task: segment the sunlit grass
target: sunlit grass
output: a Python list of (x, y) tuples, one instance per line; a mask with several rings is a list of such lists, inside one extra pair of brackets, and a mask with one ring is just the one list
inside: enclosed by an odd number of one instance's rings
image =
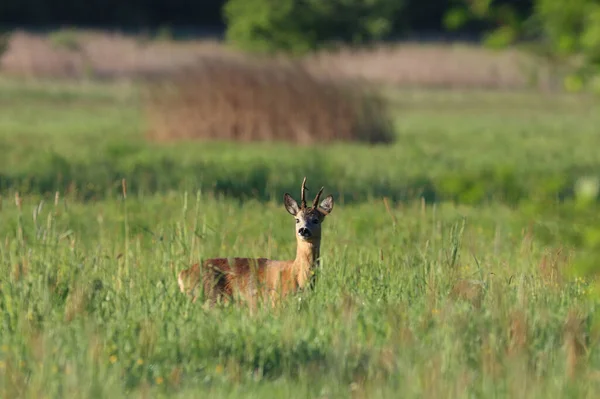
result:
[[(293, 221), (279, 203), (249, 203), (244, 205), (203, 195), (196, 197), (176, 194), (159, 197), (115, 199), (85, 205), (65, 199), (41, 205), (24, 197), (21, 211), (14, 205), (4, 204), (1, 231), (3, 333), (0, 342), (5, 394), (12, 397), (19, 392), (59, 395), (107, 396), (129, 392), (141, 395), (145, 390), (186, 393), (235, 394), (239, 388), (258, 395), (268, 382), (296, 397), (321, 394), (348, 395), (355, 390), (387, 396), (398, 390), (411, 397), (435, 397), (450, 390), (455, 397), (478, 393), (535, 397), (551, 392), (566, 394), (573, 389), (589, 396), (598, 386), (589, 376), (597, 362), (594, 352), (576, 354), (581, 373), (575, 386), (569, 382), (564, 324), (573, 310), (584, 320), (592, 309), (585, 296), (585, 282), (561, 277), (567, 262), (552, 249), (539, 246), (518, 228), (524, 224), (518, 214), (505, 208), (461, 209), (450, 205), (422, 208), (419, 203), (388, 211), (382, 202), (337, 207), (324, 225), (323, 265), (315, 291), (294, 297), (279, 311), (264, 310), (253, 316), (239, 308), (207, 310), (192, 304), (176, 288), (175, 273), (193, 260), (208, 256), (259, 256), (288, 259), (294, 255)], [(585, 324), (574, 332), (585, 344), (589, 331)]]
[[(474, 183), (486, 182), (481, 168), (511, 166), (518, 180), (534, 170), (541, 175), (593, 173), (598, 164), (597, 115), (589, 113), (586, 100), (478, 94), (477, 108), (468, 94), (436, 93), (407, 95), (398, 103), (398, 144), (387, 148), (344, 145), (302, 148), (271, 144), (186, 143), (163, 147), (142, 143), (136, 102), (120, 101), (113, 88), (96, 88), (104, 94), (86, 95), (73, 88), (80, 99), (65, 100), (38, 86), (41, 92), (0, 109), (0, 140), (6, 150), (0, 160), (1, 193), (0, 230), (0, 396), (5, 397), (432, 397), (596, 397), (600, 387), (596, 329), (588, 279), (568, 274), (575, 251), (561, 227), (576, 229), (563, 219), (553, 220), (555, 200), (542, 212), (508, 201), (444, 201), (426, 204), (414, 193), (397, 194), (409, 178), (435, 178), (449, 172), (458, 177), (473, 171)], [(283, 190), (297, 193), (303, 175), (308, 174), (309, 189), (322, 185), (336, 196), (336, 207), (323, 226), (322, 265), (315, 290), (292, 297), (278, 310), (263, 309), (254, 315), (239, 307), (206, 310), (177, 291), (176, 272), (208, 256), (267, 256), (274, 259), (291, 259), (295, 253), (294, 222), (282, 205)], [(121, 179), (126, 177), (129, 189), (125, 200), (121, 193)], [(383, 201), (383, 194), (403, 201)], [(540, 226), (551, 232), (541, 239)], [(27, 191), (20, 179), (30, 179)]]

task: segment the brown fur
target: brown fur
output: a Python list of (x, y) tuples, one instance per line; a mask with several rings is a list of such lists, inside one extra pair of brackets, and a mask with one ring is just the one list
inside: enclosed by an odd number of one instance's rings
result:
[[(319, 204), (321, 189), (315, 198), (312, 207), (308, 208), (304, 199), (305, 179), (303, 183), (301, 207), (287, 192), (284, 197), (286, 209), (295, 217), (296, 223), (297, 252), (294, 260), (280, 261), (263, 258), (212, 258), (196, 264), (178, 274), (178, 283), (181, 291), (192, 297), (194, 303), (198, 297), (198, 288), (202, 285), (205, 298), (211, 306), (220, 301), (228, 302), (235, 299), (241, 299), (254, 308), (257, 304), (257, 300), (270, 301), (273, 306), (277, 300), (306, 287), (311, 281), (320, 256), (321, 224), (333, 207), (333, 197), (329, 196)], [(300, 234), (303, 229), (310, 231), (310, 236), (305, 237)]]

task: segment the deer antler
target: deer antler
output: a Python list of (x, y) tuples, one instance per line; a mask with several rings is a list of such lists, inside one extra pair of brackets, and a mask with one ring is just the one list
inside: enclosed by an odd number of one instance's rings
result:
[(301, 189), (301, 207), (302, 209), (306, 208), (305, 191), (307, 190), (306, 187), (306, 177), (304, 177)]
[(313, 202), (313, 208), (316, 210), (319, 204), (320, 197), (324, 189), (324, 187), (321, 187), (321, 188), (317, 194)]

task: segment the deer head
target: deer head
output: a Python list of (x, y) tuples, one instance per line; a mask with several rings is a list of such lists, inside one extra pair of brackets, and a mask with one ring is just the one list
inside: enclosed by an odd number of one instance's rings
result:
[(319, 203), (320, 198), (323, 191), (324, 187), (321, 188), (314, 199), (311, 207), (308, 207), (305, 199), (305, 193), (308, 189), (306, 187), (306, 176), (302, 182), (301, 195), (301, 202), (300, 207), (288, 192), (284, 194), (284, 204), (286, 209), (291, 215), (295, 217), (295, 227), (298, 240), (311, 242), (320, 240), (321, 236), (321, 225), (327, 215), (332, 211), (334, 204), (333, 196), (329, 195)]

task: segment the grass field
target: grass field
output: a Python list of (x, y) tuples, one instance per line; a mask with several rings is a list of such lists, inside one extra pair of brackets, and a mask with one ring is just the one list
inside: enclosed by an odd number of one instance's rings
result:
[[(152, 145), (143, 140), (145, 126), (137, 88), (129, 85), (30, 83), (1, 80), (0, 85), (0, 234), (0, 309), (0, 384), (2, 397), (290, 397), (420, 397), (435, 398), (508, 397), (513, 398), (596, 397), (600, 391), (600, 362), (594, 318), (595, 303), (586, 280), (571, 275), (572, 253), (580, 247), (570, 236), (592, 219), (567, 219), (577, 179), (600, 172), (600, 111), (591, 99), (569, 95), (546, 96), (534, 93), (401, 90), (393, 92), (398, 142), (390, 146), (337, 145), (299, 148), (284, 144), (183, 143)], [(310, 190), (322, 185), (337, 198), (335, 209), (324, 224), (323, 263), (315, 291), (294, 296), (279, 311), (261, 310), (255, 316), (237, 307), (208, 310), (190, 303), (177, 289), (175, 273), (195, 260), (210, 256), (265, 256), (289, 260), (294, 254), (293, 220), (282, 207), (284, 190), (298, 197), (301, 180), (306, 174)], [(128, 196), (121, 195), (121, 178), (128, 179)]]

